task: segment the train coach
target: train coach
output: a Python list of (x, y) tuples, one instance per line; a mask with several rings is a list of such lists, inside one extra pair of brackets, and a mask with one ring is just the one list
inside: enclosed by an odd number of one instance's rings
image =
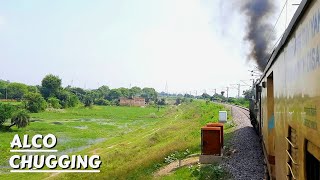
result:
[(255, 96), (252, 101), (250, 107), (251, 120), (253, 125), (261, 137), (268, 168), (270, 179), (297, 179), (320, 180), (320, 0), (302, 0), (297, 10), (283, 36), (278, 46), (272, 54), (264, 71), (262, 76), (256, 84), (254, 91)]

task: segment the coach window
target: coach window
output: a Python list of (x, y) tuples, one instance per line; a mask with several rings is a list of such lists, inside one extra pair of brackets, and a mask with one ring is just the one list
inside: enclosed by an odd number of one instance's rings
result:
[(309, 141), (307, 143), (306, 160), (306, 172), (307, 180), (320, 180), (320, 148), (315, 145)]

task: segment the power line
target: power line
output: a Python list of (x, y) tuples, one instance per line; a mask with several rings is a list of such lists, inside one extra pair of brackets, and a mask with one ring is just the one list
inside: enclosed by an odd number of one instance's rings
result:
[[(270, 30), (267, 40), (268, 43), (270, 39), (272, 34), (274, 31), (277, 24), (278, 23), (282, 13), (283, 13), (284, 10), (287, 4), (288, 0), (286, 0), (286, 1), (280, 12), (280, 13), (277, 19), (275, 25), (274, 23), (273, 27), (271, 32)], [(271, 49), (266, 57), (263, 58), (266, 59), (268, 58), (269, 55), (270, 57), (271, 53), (278, 42), (278, 40)], [(281, 35), (280, 37), (282, 37)], [(269, 61), (268, 59), (267, 61)]]

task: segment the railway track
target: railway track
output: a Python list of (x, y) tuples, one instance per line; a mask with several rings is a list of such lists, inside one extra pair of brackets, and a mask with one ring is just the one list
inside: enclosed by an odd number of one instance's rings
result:
[(248, 113), (250, 113), (249, 109), (241, 106), (229, 104), (231, 107), (236, 107), (240, 109), (238, 110), (244, 114), (244, 115), (250, 119), (250, 114)]
[(234, 123), (237, 125), (230, 143), (232, 149), (236, 150), (236, 153), (232, 154), (230, 157), (223, 161), (223, 166), (227, 168), (232, 175), (234, 179), (264, 179), (265, 173), (264, 161), (264, 157), (262, 147), (259, 138), (251, 124), (250, 120), (249, 111), (248, 109), (243, 107), (229, 104), (224, 104), (225, 106), (230, 107), (233, 118)]

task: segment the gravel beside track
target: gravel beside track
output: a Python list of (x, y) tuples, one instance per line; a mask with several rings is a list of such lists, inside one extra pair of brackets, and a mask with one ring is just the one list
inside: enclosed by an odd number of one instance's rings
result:
[(234, 179), (238, 180), (253, 180), (264, 179), (264, 157), (261, 144), (260, 143), (259, 138), (252, 126), (249, 117), (249, 112), (241, 108), (235, 106), (225, 105), (232, 109), (233, 119), (237, 126), (236, 127), (233, 138), (231, 140), (231, 149), (234, 149), (234, 153), (229, 157), (223, 160), (222, 164), (232, 175)]

